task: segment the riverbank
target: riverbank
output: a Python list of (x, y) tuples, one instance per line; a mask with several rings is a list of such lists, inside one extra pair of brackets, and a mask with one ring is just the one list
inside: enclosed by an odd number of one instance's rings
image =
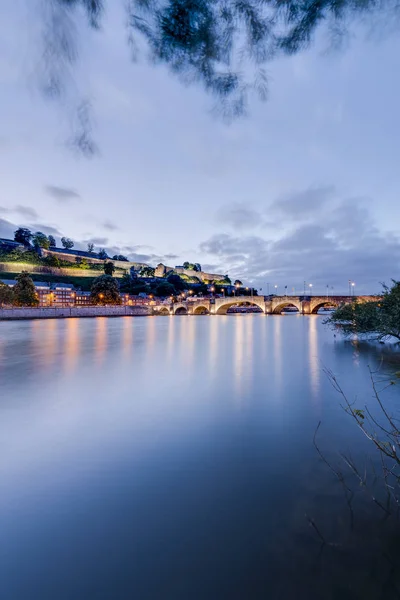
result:
[(88, 306), (86, 307), (74, 307), (56, 308), (52, 307), (46, 308), (22, 308), (0, 309), (0, 320), (16, 320), (39, 319), (69, 318), (92, 317), (106, 316), (107, 317), (134, 316), (149, 316), (151, 313), (147, 307), (139, 306)]

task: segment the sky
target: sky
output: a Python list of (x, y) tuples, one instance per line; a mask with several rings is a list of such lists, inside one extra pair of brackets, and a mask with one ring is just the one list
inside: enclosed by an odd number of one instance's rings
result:
[[(400, 41), (394, 34), (352, 36), (344, 50), (329, 50), (324, 38), (311, 49), (294, 57), (281, 58), (266, 65), (270, 91), (266, 103), (250, 97), (247, 115), (228, 123), (214, 110), (216, 102), (197, 86), (186, 87), (163, 66), (150, 65), (144, 52), (135, 63), (131, 60), (122, 2), (110, 2), (100, 32), (88, 32), (78, 18), (76, 24), (80, 55), (73, 69), (61, 72), (65, 92), (57, 101), (42, 92), (46, 73), (42, 41), (44, 22), (37, 9), (41, 1), (17, 0), (1, 5), (0, 36), (0, 237), (12, 237), (17, 225), (72, 238), (79, 248), (92, 241), (97, 248), (105, 247), (110, 254), (123, 253), (133, 260), (175, 266), (186, 260), (201, 263), (203, 269), (226, 274), (262, 289), (300, 291), (311, 283), (315, 293), (346, 293), (350, 279), (358, 293), (379, 293), (381, 283), (400, 278), (400, 205), (398, 198), (400, 179), (400, 121), (398, 116)], [(91, 129), (97, 152), (89, 159), (70, 144), (77, 126), (77, 106), (90, 105)]]

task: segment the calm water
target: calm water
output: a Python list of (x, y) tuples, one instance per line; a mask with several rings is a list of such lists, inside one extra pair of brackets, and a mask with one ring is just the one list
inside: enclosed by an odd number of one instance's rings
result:
[[(312, 443), (314, 430), (321, 419), (319, 442), (329, 460), (339, 461), (338, 451), (350, 451), (358, 461), (370, 450), (368, 443), (339, 405), (339, 399), (321, 369), (331, 367), (349, 394), (370, 402), (367, 365), (377, 366), (383, 355), (385, 373), (400, 369), (395, 354), (384, 348), (343, 342), (322, 324), (322, 317), (240, 315), (236, 316), (202, 317), (93, 319), (0, 323), (0, 597), (4, 600), (206, 600), (396, 598), (398, 543), (395, 525), (384, 522), (364, 493), (356, 491), (354, 529), (340, 484), (318, 457)], [(310, 519), (334, 546), (323, 548)], [(400, 396), (394, 387), (386, 397), (393, 407)]]

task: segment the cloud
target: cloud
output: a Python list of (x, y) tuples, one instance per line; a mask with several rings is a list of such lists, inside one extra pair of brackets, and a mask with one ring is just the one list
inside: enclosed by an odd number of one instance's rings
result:
[(90, 238), (85, 240), (81, 243), (87, 245), (88, 243), (92, 243), (95, 245), (99, 246), (103, 246), (107, 245), (108, 241), (108, 238), (104, 237), (92, 237)]
[(28, 219), (32, 219), (35, 220), (39, 217), (37, 213), (33, 208), (26, 206), (21, 205), (17, 205), (13, 210)]
[(57, 201), (61, 203), (65, 203), (76, 200), (80, 199), (80, 194), (72, 188), (63, 187), (51, 185), (46, 185), (44, 189), (46, 193)]
[(165, 259), (170, 260), (175, 260), (179, 258), (179, 256), (175, 254), (165, 254), (164, 257)]
[[(16, 224), (4, 219), (0, 219), (0, 237), (4, 237), (6, 238), (13, 239), (15, 230), (20, 226), (20, 224)], [(47, 235), (51, 235), (60, 237), (63, 235), (56, 227), (49, 225), (37, 223), (33, 224), (29, 224), (26, 226), (34, 232), (37, 231), (41, 231)]]
[(113, 223), (108, 220), (102, 223), (103, 228), (104, 228), (110, 231), (114, 231), (119, 229), (119, 227)]
[(20, 205), (16, 205), (15, 207), (9, 208), (4, 207), (0, 207), (0, 213), (2, 214), (17, 213), (28, 219), (32, 219), (34, 220), (38, 218), (38, 215), (36, 211), (31, 207)]
[(17, 228), (17, 225), (11, 222), (4, 219), (0, 218), (0, 236), (1, 238), (12, 239), (14, 238), (14, 232)]
[(259, 226), (263, 223), (263, 215), (258, 211), (245, 204), (237, 203), (232, 203), (234, 204), (223, 206), (217, 211), (216, 220), (219, 223), (228, 225), (238, 231), (255, 228)]
[(64, 234), (57, 229), (56, 227), (49, 225), (36, 223), (35, 225), (30, 225), (28, 226), (29, 228), (34, 230), (35, 231), (40, 231), (46, 234), (47, 235), (51, 235), (59, 237), (62, 237)]
[(315, 215), (318, 212), (322, 211), (335, 196), (336, 190), (332, 184), (325, 186), (311, 187), (305, 190), (297, 191), (286, 194), (277, 199), (270, 207), (271, 211), (292, 219), (302, 218)]
[(316, 293), (324, 293), (327, 285), (334, 286), (336, 293), (346, 293), (349, 279), (356, 281), (357, 291), (365, 293), (375, 293), (380, 291), (380, 283), (398, 277), (398, 266), (400, 262), (400, 233), (380, 231), (370, 213), (366, 199), (358, 198), (345, 199), (335, 198), (335, 202), (331, 202), (333, 189), (330, 185), (308, 195), (310, 190), (293, 194), (290, 201), (284, 203), (282, 212), (291, 215), (298, 214), (298, 200), (303, 197), (306, 219), (289, 220), (289, 227), (273, 239), (251, 235), (230, 235), (223, 233), (214, 235), (200, 244), (200, 251), (218, 259), (219, 268), (233, 276), (249, 281), (258, 287), (263, 286), (265, 291), (267, 282), (281, 286), (288, 285), (289, 289), (293, 287), (301, 293), (304, 281), (311, 282)]

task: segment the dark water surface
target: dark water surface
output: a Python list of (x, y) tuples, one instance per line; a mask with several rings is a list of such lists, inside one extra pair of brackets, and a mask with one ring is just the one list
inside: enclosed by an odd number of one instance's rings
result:
[[(339, 461), (338, 451), (349, 451), (359, 461), (371, 450), (367, 441), (340, 407), (338, 397), (322, 370), (324, 366), (333, 370), (349, 394), (370, 402), (367, 366), (377, 367), (383, 355), (385, 373), (400, 369), (395, 353), (379, 346), (355, 345), (338, 339), (322, 324), (322, 317), (239, 315), (235, 316), (58, 320), (0, 323), (0, 599), (5, 600), (213, 600), (397, 598), (397, 553), (399, 545), (395, 525), (386, 523), (363, 492), (356, 492), (354, 529), (340, 483), (319, 458), (313, 445), (313, 434), (320, 419), (319, 443), (329, 460)], [(387, 391), (387, 402), (394, 407), (399, 398), (397, 387)], [(323, 546), (311, 520), (331, 545)]]

